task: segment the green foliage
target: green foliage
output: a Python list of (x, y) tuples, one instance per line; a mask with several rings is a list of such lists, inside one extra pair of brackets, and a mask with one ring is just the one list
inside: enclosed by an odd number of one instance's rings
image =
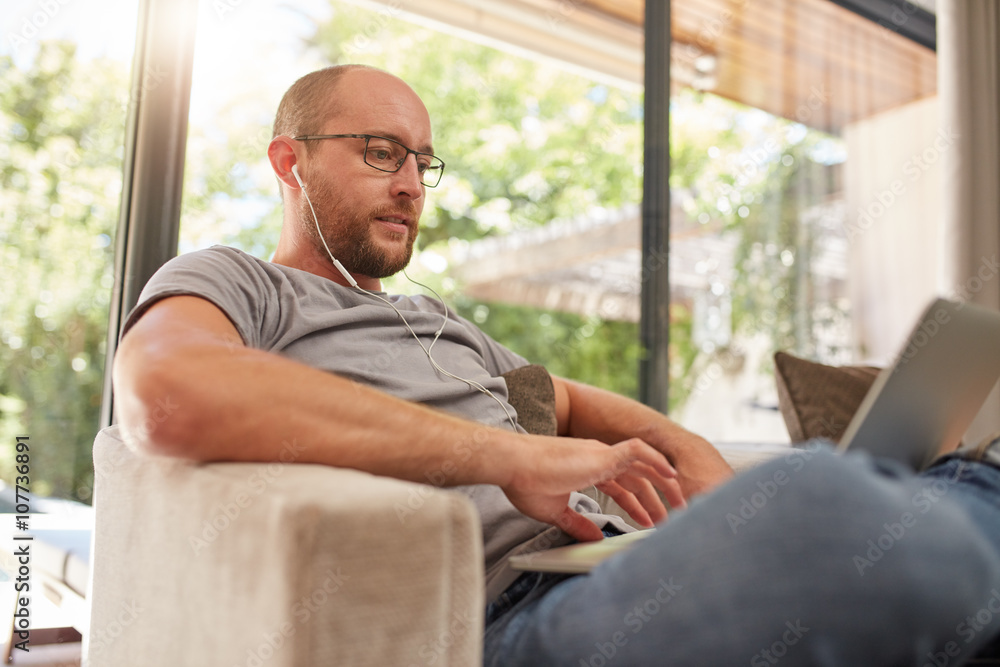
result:
[(265, 156), (271, 137), (269, 124), (249, 122), (235, 109), (222, 109), (220, 115), (224, 120), (224, 143), (218, 141), (219, 127), (190, 126), (181, 217), (181, 252), (214, 244), (232, 245), (261, 258), (270, 258), (276, 249), (282, 218), (277, 185)]
[(692, 390), (694, 379), (692, 370), (699, 355), (699, 350), (693, 339), (693, 317), (690, 310), (684, 303), (672, 302), (670, 306), (670, 336), (668, 350), (670, 383), (668, 389), (668, 409), (673, 412), (684, 404)]
[(635, 398), (638, 392), (637, 371), (641, 351), (636, 323), (605, 321), (598, 318), (584, 318), (574, 314), (499, 303), (486, 303), (458, 298), (454, 306), (461, 315), (468, 318), (512, 350), (530, 360), (546, 359), (546, 368), (555, 375), (575, 379)]
[[(17, 286), (0, 292), (0, 433), (0, 452), (12, 452), (16, 435), (30, 435), (33, 493), (89, 500), (92, 482), (91, 444), (99, 426), (109, 299), (113, 282), (113, 231), (117, 221), (126, 105), (114, 92), (128, 90), (127, 74), (117, 62), (77, 62), (71, 43), (43, 42), (29, 70), (18, 69), (10, 57), (0, 56), (0, 131), (14, 140), (0, 145), (0, 272)], [(1, 455), (0, 477), (11, 482), (13, 456)]]
[[(435, 152), (448, 163), (443, 183), (429, 194), (417, 248), (448, 256), (447, 245), (457, 240), (473, 241), (580, 215), (599, 207), (613, 209), (641, 201), (642, 94), (599, 84), (560, 69), (408, 23), (389, 10), (372, 11), (347, 3), (331, 2), (331, 19), (318, 24), (305, 44), (331, 63), (362, 63), (386, 69), (404, 78), (425, 101), (435, 127)], [(796, 214), (803, 201), (788, 197), (797, 174), (779, 161), (791, 149), (806, 151), (805, 143), (792, 132), (794, 124), (707, 94), (685, 91), (673, 101), (671, 189), (682, 196), (688, 215), (713, 226), (708, 232), (738, 234), (737, 279), (732, 286), (734, 324), (739, 332), (774, 331), (776, 346), (786, 347), (790, 336), (803, 334), (797, 296), (799, 274), (782, 263), (782, 250), (802, 251)], [(189, 161), (185, 190), (185, 236), (199, 246), (212, 242), (231, 243), (265, 258), (271, 254), (280, 224), (280, 208), (273, 194), (273, 180), (248, 178), (266, 145), (267, 127), (230, 121), (226, 112), (226, 148), (214, 143), (196, 165)], [(588, 322), (580, 317), (522, 307), (471, 303), (467, 314), (489, 305), (490, 315), (479, 324), (487, 333), (556, 372), (634, 395), (639, 351), (634, 324)], [(687, 394), (686, 377), (700, 353), (693, 340), (690, 303), (673, 304), (671, 331), (671, 406), (680, 406)], [(461, 285), (421, 268), (416, 262), (410, 274), (441, 289), (449, 301), (462, 303)], [(256, 201), (262, 213), (251, 219), (232, 215), (232, 201)], [(192, 142), (206, 141), (211, 130), (194, 128)], [(403, 281), (389, 280), (388, 289), (411, 290)]]
[[(97, 428), (103, 380), (107, 311), (113, 285), (113, 234), (118, 215), (128, 83), (127, 68), (113, 61), (79, 61), (70, 43), (41, 43), (37, 56), (25, 70), (0, 55), (0, 127), (11, 140), (0, 145), (0, 270), (17, 285), (0, 295), (0, 478), (13, 480), (9, 453), (16, 435), (31, 436), (33, 492), (89, 500), (92, 481), (90, 447)], [(410, 24), (389, 14), (333, 1), (331, 19), (320, 24), (305, 45), (332, 62), (357, 62), (382, 67), (405, 78), (425, 100), (435, 127), (435, 151), (448, 163), (443, 183), (430, 194), (418, 245), (443, 257), (450, 242), (478, 240), (584, 214), (598, 207), (614, 209), (641, 201), (642, 102), (640, 93), (593, 82), (558, 69)], [(777, 347), (810, 345), (812, 294), (806, 268), (819, 237), (801, 223), (801, 209), (822, 199), (826, 174), (812, 157), (822, 137), (786, 121), (712, 97), (688, 92), (673, 102), (671, 185), (691, 218), (720, 232), (738, 234), (737, 279), (732, 286), (734, 323), (741, 332), (771, 331)], [(220, 111), (217, 127), (191, 126), (185, 178), (181, 251), (214, 243), (231, 244), (264, 258), (273, 254), (281, 223), (281, 205), (265, 158), (273, 100), (238, 100)], [(640, 350), (637, 325), (463, 298), (460, 285), (415, 264), (415, 276), (443, 289), (444, 297), (496, 339), (555, 373), (635, 397)], [(682, 404), (692, 384), (685, 380), (701, 354), (694, 341), (691, 309), (684, 302), (671, 305), (671, 408)]]

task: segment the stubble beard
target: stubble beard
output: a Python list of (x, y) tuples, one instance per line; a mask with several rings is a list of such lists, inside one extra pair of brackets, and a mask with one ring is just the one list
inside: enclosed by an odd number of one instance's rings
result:
[[(350, 209), (331, 187), (313, 186), (309, 194), (327, 245), (331, 253), (350, 273), (380, 279), (394, 275), (404, 269), (410, 261), (417, 232), (415, 207), (409, 201), (393, 206), (378, 206), (365, 210)], [(407, 229), (405, 251), (392, 253), (376, 244), (373, 238), (376, 218), (388, 216), (394, 214), (406, 215), (412, 222)], [(323, 256), (329, 256), (320, 238), (312, 211), (303, 196), (300, 200), (299, 219), (304, 226), (309, 237)]]

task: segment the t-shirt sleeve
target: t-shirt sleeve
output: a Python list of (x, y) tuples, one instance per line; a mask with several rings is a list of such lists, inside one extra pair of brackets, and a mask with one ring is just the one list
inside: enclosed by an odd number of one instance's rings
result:
[(197, 296), (207, 300), (223, 311), (236, 328), (246, 346), (257, 348), (261, 346), (262, 331), (266, 329), (268, 320), (275, 314), (268, 309), (269, 295), (275, 291), (274, 285), (262, 268), (252, 258), (230, 248), (216, 246), (208, 249), (192, 252), (173, 258), (157, 271), (142, 290), (137, 305), (127, 316), (122, 335), (126, 333), (152, 305), (165, 298), (175, 296)]

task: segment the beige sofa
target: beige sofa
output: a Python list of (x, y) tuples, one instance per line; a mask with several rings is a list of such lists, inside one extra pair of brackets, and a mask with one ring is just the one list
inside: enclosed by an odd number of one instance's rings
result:
[(227, 463), (197, 465), (182, 461), (134, 456), (113, 427), (100, 432), (94, 447), (96, 520), (91, 585), (92, 613), (84, 663), (98, 667), (173, 667), (184, 665), (299, 667), (323, 665), (470, 665), (478, 663), (483, 610), (481, 537), (477, 514), (469, 502), (456, 494), (345, 469), (290, 463), (257, 464)]
[[(297, 463), (248, 464), (240, 463), (195, 464), (179, 460), (135, 456), (113, 426), (99, 433), (94, 446), (96, 523), (90, 584), (92, 611), (83, 664), (98, 667), (173, 667), (191, 665), (258, 667), (480, 665), (484, 601), (482, 543), (477, 514), (465, 496), (424, 485), (377, 477), (357, 471)], [(736, 448), (727, 453), (739, 468), (775, 452)]]

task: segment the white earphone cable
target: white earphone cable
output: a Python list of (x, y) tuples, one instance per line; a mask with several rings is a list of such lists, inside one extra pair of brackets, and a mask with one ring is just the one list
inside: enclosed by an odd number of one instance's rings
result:
[(424, 352), (433, 368), (445, 376), (464, 382), (470, 387), (490, 397), (500, 406), (512, 428), (516, 432), (516, 424), (512, 416), (502, 401), (481, 383), (463, 378), (452, 373), (441, 367), (432, 356), (431, 351), (433, 347), (449, 322), (447, 306), (435, 290), (412, 279), (403, 271), (405, 277), (412, 283), (430, 291), (437, 299), (443, 309), (441, 326), (435, 333), (430, 345), (425, 347), (401, 312), (388, 300), (377, 294), (360, 287), (352, 276), (334, 256), (324, 237), (315, 211), (308, 195), (304, 184), (299, 177), (296, 170), (295, 175), (312, 213), (318, 234), (328, 255), (335, 267), (355, 289), (378, 299), (391, 307)]

